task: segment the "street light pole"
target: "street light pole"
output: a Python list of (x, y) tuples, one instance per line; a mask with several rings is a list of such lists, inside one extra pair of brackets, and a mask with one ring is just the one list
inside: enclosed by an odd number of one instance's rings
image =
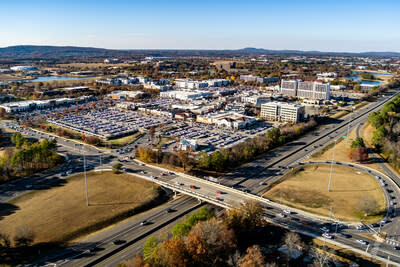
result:
[(352, 112), (353, 114), (354, 107), (352, 107), (350, 115), (350, 118), (347, 129), (347, 136), (349, 136), (349, 129), (351, 124), (352, 118)]
[(87, 206), (89, 206), (88, 191), (87, 181), (86, 168), (86, 163), (85, 150), (83, 150), (84, 168), (84, 174), (85, 188), (86, 198), (86, 202)]
[(336, 138), (335, 140), (334, 147), (333, 149), (332, 158), (330, 172), (329, 180), (328, 185), (328, 192), (330, 192), (331, 185), (332, 175), (333, 170), (333, 166), (335, 151), (337, 140)]

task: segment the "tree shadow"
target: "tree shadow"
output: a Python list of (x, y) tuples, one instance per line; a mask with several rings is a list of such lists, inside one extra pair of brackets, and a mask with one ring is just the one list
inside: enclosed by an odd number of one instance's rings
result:
[(99, 252), (105, 249), (101, 247), (95, 247), (99, 244), (93, 242), (79, 243), (75, 245), (69, 246), (59, 242), (48, 242), (44, 243), (39, 243), (32, 245), (16, 247), (0, 247), (0, 265), (13, 266), (29, 264), (32, 266), (44, 266), (48, 264), (63, 260), (85, 258), (91, 257), (98, 252)]
[(133, 204), (142, 203), (139, 201), (132, 201), (128, 202), (120, 202), (104, 203), (89, 203), (89, 206), (107, 206), (122, 205)]
[(10, 215), (14, 213), (21, 208), (13, 204), (7, 203), (0, 203), (0, 220), (1, 220)]

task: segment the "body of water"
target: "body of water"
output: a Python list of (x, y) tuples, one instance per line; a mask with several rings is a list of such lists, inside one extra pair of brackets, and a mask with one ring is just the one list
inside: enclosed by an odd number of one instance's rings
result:
[(86, 79), (93, 78), (95, 77), (79, 77), (61, 76), (38, 76), (37, 78), (29, 80), (25, 80), (25, 82), (41, 82), (58, 81), (75, 80)]
[[(364, 72), (366, 73), (374, 75), (392, 75), (390, 73), (386, 73), (372, 72)], [(361, 72), (353, 71), (352, 70), (352, 74), (361, 74)]]
[(362, 79), (358, 76), (346, 76), (347, 79), (350, 79), (354, 81), (361, 81), (361, 84), (376, 85), (382, 85), (383, 83), (379, 81), (368, 81), (360, 80)]

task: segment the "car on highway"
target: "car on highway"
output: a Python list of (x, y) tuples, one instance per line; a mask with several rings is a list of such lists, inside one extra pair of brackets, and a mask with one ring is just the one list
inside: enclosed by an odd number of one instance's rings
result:
[(141, 222), (140, 225), (143, 226), (150, 224), (149, 223), (149, 222), (145, 220)]
[(364, 230), (366, 227), (363, 225), (357, 225), (356, 228), (358, 230)]
[(170, 213), (175, 211), (171, 208), (168, 208), (166, 211), (166, 213)]
[(219, 194), (223, 194), (225, 193), (219, 190), (217, 190), (216, 193)]
[(291, 210), (287, 209), (284, 209), (283, 212), (290, 215), (292, 213)]
[(287, 216), (286, 215), (282, 213), (278, 213), (277, 215), (282, 218), (286, 218)]
[(190, 188), (193, 189), (198, 189), (198, 187), (194, 185), (190, 185)]
[(115, 245), (120, 245), (126, 242), (126, 241), (118, 239), (114, 240), (112, 243)]
[(331, 235), (327, 233), (323, 233), (322, 236), (329, 239), (333, 239), (334, 237)]
[(321, 228), (319, 229), (324, 232), (328, 232), (329, 234), (330, 230), (328, 227), (324, 226)]
[(179, 186), (183, 186), (184, 184), (180, 182), (176, 181), (175, 184)]
[(400, 246), (396, 246), (395, 245), (394, 250), (400, 250)]
[(364, 245), (368, 245), (370, 243), (364, 240), (358, 239), (357, 242)]
[(263, 181), (258, 184), (260, 185), (266, 185), (266, 182)]
[(341, 232), (339, 233), (342, 237), (347, 238), (347, 239), (353, 237), (351, 235), (346, 233)]
[(223, 199), (219, 197), (216, 197), (215, 200), (219, 201), (223, 201)]
[(383, 224), (385, 224), (389, 222), (386, 218), (382, 219), (380, 222)]

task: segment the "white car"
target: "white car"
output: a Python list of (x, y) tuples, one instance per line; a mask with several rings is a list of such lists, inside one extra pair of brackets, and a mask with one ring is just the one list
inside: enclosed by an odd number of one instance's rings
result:
[(329, 239), (333, 239), (333, 236), (327, 233), (323, 233), (322, 236)]
[(284, 215), (286, 214), (280, 213), (277, 215), (282, 218), (286, 218), (288, 216)]
[(368, 242), (364, 240), (359, 239), (358, 241), (357, 239), (357, 242), (364, 245), (368, 245)]
[(284, 209), (283, 212), (287, 214), (291, 214), (292, 212), (288, 209)]
[(174, 183), (179, 186), (183, 186), (184, 184), (177, 181)]
[(365, 229), (365, 226), (361, 225), (360, 225), (356, 226), (357, 231), (358, 230), (362, 230)]

